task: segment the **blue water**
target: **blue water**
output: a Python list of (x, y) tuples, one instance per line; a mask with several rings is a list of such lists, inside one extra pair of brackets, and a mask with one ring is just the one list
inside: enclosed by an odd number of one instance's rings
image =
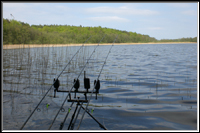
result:
[[(109, 130), (197, 130), (197, 44), (143, 44), (141, 45), (114, 45), (112, 48), (102, 72), (100, 76), (101, 86), (97, 101), (94, 94), (88, 106), (89, 110), (94, 109), (93, 116)], [(4, 129), (14, 130), (19, 129), (52, 84), (53, 78), (58, 76), (62, 70), (63, 72), (59, 79), (61, 83), (59, 90), (70, 90), (73, 84), (73, 79), (77, 77), (96, 46), (85, 46), (80, 52), (72, 61), (70, 65), (63, 71), (63, 69), (79, 48), (78, 45), (73, 47), (58, 47), (40, 48), (3, 50), (3, 69), (4, 111)], [(53, 99), (53, 87), (48, 95), (43, 101), (40, 106), (41, 112), (36, 111), (24, 128), (32, 130), (47, 130), (67, 95), (67, 93), (56, 93), (57, 97)], [(93, 82), (98, 76), (111, 45), (104, 46), (99, 45), (85, 68), (87, 77), (90, 78), (91, 90), (93, 86)], [(101, 130), (98, 124), (86, 113), (79, 129), (82, 130)], [(60, 124), (63, 120), (67, 111), (60, 113), (57, 118), (51, 129), (58, 130)], [(70, 113), (65, 123), (63, 130), (66, 130), (73, 114)], [(81, 110), (74, 127), (75, 130), (83, 114), (83, 110)], [(83, 71), (79, 77), (81, 86), (79, 90), (83, 90)], [(70, 103), (65, 102), (63, 109), (68, 110)], [(50, 107), (46, 110), (45, 106), (46, 102), (50, 103)], [(76, 94), (82, 99), (84, 99), (84, 94)], [(76, 109), (74, 105), (71, 112)]]

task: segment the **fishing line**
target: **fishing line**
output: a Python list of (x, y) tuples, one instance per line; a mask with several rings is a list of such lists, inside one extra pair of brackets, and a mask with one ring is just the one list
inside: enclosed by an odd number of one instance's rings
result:
[[(50, 88), (46, 93), (38, 104), (30, 115), (24, 123), (20, 129), (21, 131), (23, 129), (26, 124), (33, 114), (38, 107), (46, 96), (51, 89), (52, 87), (56, 81), (56, 79), (53, 84), (52, 84)], [(84, 45), (91, 37), (91, 35), (83, 44), (79, 49), (74, 55), (65, 67), (58, 76), (57, 79), (58, 79), (65, 69), (70, 63), (75, 56)]]
[(63, 72), (70, 63), (75, 56), (84, 45), (91, 37), (91, 35), (83, 44), (79, 49), (74, 55), (65, 67), (58, 76), (57, 79), (58, 79)]
[[(48, 103), (45, 105), (47, 108), (51, 105), (52, 107), (50, 108), (54, 107), (52, 105), (53, 105), (57, 106), (54, 108), (59, 107), (60, 107), (58, 104), (51, 99), (52, 103), (50, 103), (52, 104)], [(37, 111), (40, 112), (42, 110), (39, 108), (37, 108)], [(60, 110), (63, 112), (65, 112), (65, 109), (63, 108)]]
[[(61, 108), (63, 108), (63, 106), (67, 99), (70, 94), (71, 96), (71, 92), (76, 82), (74, 82), (74, 83), (70, 90), (69, 90), (68, 94), (65, 99), (57, 113), (49, 128), (47, 129), (50, 130), (50, 129), (55, 121), (55, 120), (57, 117), (59, 113)], [(103, 39), (105, 36), (104, 34), (104, 37), (103, 37), (95, 48), (90, 56), (87, 60), (87, 61), (81, 71), (77, 78), (77, 80), (80, 76), (82, 72), (88, 63), (88, 62), (92, 56), (96, 49), (99, 45), (99, 44)]]
[[(98, 83), (96, 82), (94, 86), (89, 99), (85, 109), (82, 116), (77, 128), (78, 131), (79, 128), (83, 118), (86, 111), (87, 109), (88, 111), (88, 106), (91, 99), (93, 93), (96, 85)], [(100, 72), (98, 76), (97, 81), (98, 81), (104, 66), (106, 63), (106, 61), (110, 52), (111, 52), (111, 49), (113, 46), (113, 45), (116, 40), (118, 36), (119, 35), (117, 35), (111, 47), (111, 48), (110, 48), (105, 60)]]

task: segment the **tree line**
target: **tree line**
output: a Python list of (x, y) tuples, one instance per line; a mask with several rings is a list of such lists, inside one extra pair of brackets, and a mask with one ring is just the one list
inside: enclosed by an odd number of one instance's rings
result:
[(158, 41), (160, 42), (197, 42), (197, 37), (192, 38), (190, 37), (191, 38), (187, 38), (173, 39), (162, 39)]
[(112, 43), (117, 34), (118, 36), (118, 40), (117, 38), (116, 43), (135, 43), (156, 42), (197, 42), (197, 37), (193, 38), (170, 39), (168, 39), (158, 40), (153, 37), (148, 36), (150, 35), (145, 35), (139, 34), (135, 32), (120, 31), (120, 30), (108, 28), (102, 28), (101, 26), (95, 27), (84, 27), (80, 25), (81, 26), (59, 25), (30, 25), (26, 23), (14, 20), (3, 19), (3, 44), (70, 44), (83, 43), (88, 37), (92, 36), (88, 41), (87, 43), (98, 43), (102, 37), (106, 34), (105, 38), (103, 39), (101, 43)]

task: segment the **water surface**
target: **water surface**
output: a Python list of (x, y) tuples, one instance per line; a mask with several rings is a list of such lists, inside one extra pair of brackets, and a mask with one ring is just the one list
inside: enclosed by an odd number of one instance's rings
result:
[[(88, 106), (89, 110), (94, 109), (93, 116), (109, 130), (197, 130), (197, 44), (146, 44), (141, 45), (114, 45), (112, 48), (102, 72), (100, 76), (101, 86), (97, 101), (94, 94)], [(69, 47), (59, 47), (16, 49), (3, 50), (3, 130), (18, 130), (28, 117), (46, 92), (51, 87), (54, 77), (56, 77), (63, 71), (62, 75), (59, 78), (61, 85), (58, 90), (69, 90), (73, 85), (73, 80), (80, 74), (80, 90), (85, 90), (83, 87), (83, 73), (81, 71), (87, 60), (89, 61), (85, 69), (87, 77), (90, 78), (91, 90), (93, 86), (93, 82), (98, 76), (111, 45), (103, 46), (99, 45), (89, 60), (88, 60), (96, 46), (86, 46), (77, 54), (70, 64), (64, 71), (63, 69), (79, 48), (79, 46)], [(67, 95), (67, 93), (57, 93), (55, 98), (53, 98), (53, 88), (52, 88), (39, 107), (41, 111), (36, 111), (30, 119), (24, 128), (30, 130), (47, 130)], [(86, 113), (79, 129), (82, 130), (101, 130), (98, 124)], [(60, 113), (57, 118), (51, 129), (58, 130), (60, 125), (64, 118), (71, 103), (66, 102), (63, 107), (65, 111)], [(66, 121), (63, 130), (67, 130), (72, 114), (70, 113)], [(77, 127), (84, 110), (81, 110), (74, 129)], [(82, 99), (84, 99), (84, 94), (76, 94)], [(49, 109), (46, 108), (46, 103), (50, 103)], [(76, 109), (74, 105), (71, 112)]]

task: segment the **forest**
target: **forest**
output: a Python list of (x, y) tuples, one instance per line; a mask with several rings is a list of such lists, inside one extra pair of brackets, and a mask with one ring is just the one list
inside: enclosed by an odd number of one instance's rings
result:
[(169, 39), (164, 39), (158, 40), (153, 37), (151, 37), (148, 35), (143, 35), (135, 32), (131, 32), (123, 31), (115, 29), (107, 28), (106, 27), (102, 28), (101, 26), (95, 27), (83, 27), (82, 25), (78, 26), (62, 25), (32, 25), (12, 19), (12, 20), (7, 19), (3, 19), (3, 44), (73, 44), (82, 43), (86, 40), (91, 36), (92, 36), (88, 41), (87, 43), (98, 43), (105, 34), (106, 34), (105, 38), (103, 39), (101, 43), (112, 43), (117, 34), (119, 36), (118, 37), (115, 43), (137, 43), (158, 42), (197, 42), (197, 37), (191, 38)]

